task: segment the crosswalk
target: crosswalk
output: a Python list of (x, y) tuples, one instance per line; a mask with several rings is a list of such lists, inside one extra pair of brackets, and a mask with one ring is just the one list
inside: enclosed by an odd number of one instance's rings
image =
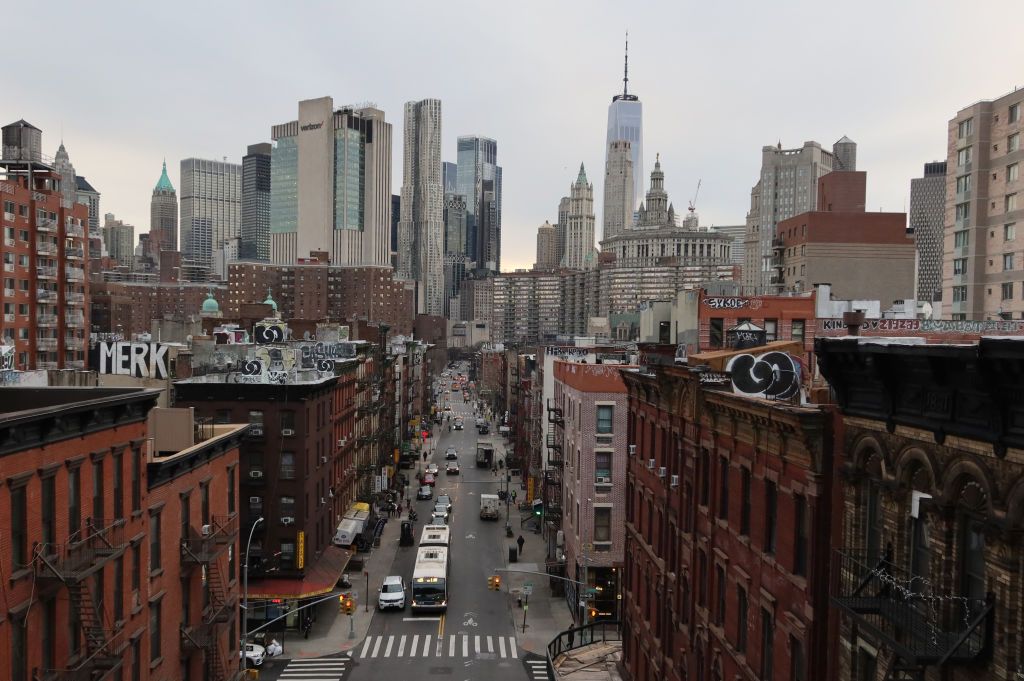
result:
[(367, 636), (362, 645), (353, 651), (353, 657), (370, 659), (377, 658), (420, 658), (435, 657), (497, 659), (517, 659), (519, 655), (515, 636), (461, 635), (451, 634), (445, 637), (426, 635), (407, 635)]
[(342, 679), (350, 660), (346, 658), (320, 658), (316, 659), (291, 659), (278, 678), (282, 681), (338, 681)]
[(531, 676), (531, 681), (547, 681), (549, 678), (547, 661), (542, 659), (532, 659), (526, 661), (527, 668)]

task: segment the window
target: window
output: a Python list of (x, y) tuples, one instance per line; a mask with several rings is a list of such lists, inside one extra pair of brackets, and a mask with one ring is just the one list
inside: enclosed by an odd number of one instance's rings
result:
[(258, 496), (251, 496), (249, 499), (249, 510), (250, 514), (254, 519), (262, 516), (263, 508), (262, 497)]
[(76, 467), (68, 470), (68, 502), (69, 534), (76, 534), (81, 528), (81, 515), (80, 468)]
[(918, 590), (923, 589), (930, 576), (930, 559), (931, 561), (929, 530), (927, 518), (925, 512), (919, 506), (918, 517), (911, 519), (912, 525), (912, 540), (910, 564), (912, 577), (911, 583), (912, 587)]
[(775, 482), (765, 479), (765, 506), (764, 553), (774, 554), (776, 549), (776, 544), (777, 530), (776, 526), (777, 510), (777, 488)]
[(971, 175), (963, 175), (956, 178), (956, 193), (965, 193), (970, 191), (971, 185)]
[(295, 497), (289, 496), (280, 496), (280, 503), (279, 512), (282, 519), (288, 517), (294, 519), (295, 517)]
[(1006, 195), (1004, 200), (1005, 212), (1009, 212), (1016, 211), (1018, 207), (1017, 198), (1017, 193)]
[(67, 635), (69, 656), (73, 657), (77, 656), (80, 650), (81, 642), (81, 611), (77, 608), (72, 607), (68, 609), (68, 616), (67, 620), (68, 628)]
[(962, 248), (966, 248), (969, 244), (969, 232), (966, 230), (960, 230), (955, 232), (954, 233), (954, 243), (955, 247)]
[(973, 118), (969, 118), (960, 122), (958, 125), (958, 138), (962, 139), (971, 135), (973, 131)]
[(953, 286), (952, 289), (952, 298), (953, 302), (966, 302), (967, 298), (967, 286)]
[(1008, 111), (1008, 123), (1014, 123), (1020, 120), (1020, 103), (1016, 103), (1009, 106)]
[(282, 431), (289, 430), (294, 432), (295, 426), (295, 412), (292, 410), (282, 410), (280, 413), (280, 426)]
[(612, 480), (612, 453), (605, 451), (597, 451), (595, 454), (595, 481), (599, 484), (609, 484)]
[(1007, 137), (1007, 153), (1010, 153), (1018, 151), (1020, 146), (1019, 133), (1015, 133)]
[(724, 318), (710, 318), (709, 337), (709, 344), (710, 348), (720, 348), (723, 346), (724, 332)]
[(984, 599), (986, 590), (985, 575), (985, 542), (982, 524), (973, 518), (964, 516), (961, 523), (960, 563), (961, 573), (961, 595), (969, 599)]
[(151, 514), (151, 519), (149, 531), (150, 569), (150, 573), (159, 570), (161, 566), (160, 538), (161, 534), (161, 515), (159, 511)]
[(720, 475), (719, 506), (718, 518), (723, 519), (728, 519), (729, 489), (729, 463), (728, 459), (724, 457), (720, 457)]
[(124, 518), (123, 501), (123, 468), (122, 470), (123, 460), (122, 455), (119, 453), (112, 456), (113, 466), (113, 500), (114, 506), (112, 514), (112, 518), (119, 519)]
[(957, 151), (957, 166), (962, 167), (966, 166), (972, 162), (972, 147), (969, 146)]
[(720, 627), (724, 625), (726, 602), (726, 578), (724, 568), (720, 565), (716, 565), (716, 578), (717, 594), (716, 601), (715, 624)]
[(150, 604), (150, 619), (149, 623), (150, 639), (150, 662), (153, 663), (161, 658), (161, 617), (162, 603), (160, 599)]
[(704, 550), (700, 549), (698, 553), (698, 569), (699, 573), (698, 594), (698, 602), (702, 607), (706, 605), (707, 593), (707, 556)]
[(1002, 284), (1001, 285), (1001, 300), (1013, 300), (1013, 282), (1007, 282)]
[(710, 457), (707, 450), (702, 450), (701, 465), (701, 478), (700, 505), (707, 507), (709, 505), (710, 487)]
[(135, 593), (140, 589), (141, 579), (141, 548), (139, 544), (133, 544), (131, 552), (132, 562), (131, 588)]
[(598, 507), (594, 509), (594, 542), (612, 542), (611, 531), (611, 513), (612, 509), (608, 507)]
[(805, 334), (805, 320), (801, 319), (793, 319), (791, 327), (791, 340), (803, 342)]
[(1015, 239), (1015, 223), (1008, 223), (1004, 225), (1004, 241), (1010, 241)]
[(809, 542), (808, 533), (808, 523), (806, 498), (801, 494), (794, 494), (794, 520), (796, 533), (794, 547), (794, 563), (793, 574), (797, 575), (806, 576), (807, 572), (807, 555)]
[(958, 221), (965, 221), (969, 218), (970, 210), (970, 202), (962, 202), (955, 205), (955, 219)]
[(295, 545), (294, 541), (282, 541), (280, 545), (280, 563), (281, 569), (289, 570), (294, 567), (295, 555)]
[(750, 532), (751, 502), (751, 474), (749, 468), (741, 467), (741, 507), (740, 534), (744, 536), (749, 536)]
[(858, 648), (856, 656), (856, 681), (876, 681), (877, 673), (877, 657), (864, 648)]
[(613, 432), (613, 421), (614, 405), (597, 405), (597, 417), (596, 432), (599, 434), (608, 434)]
[(201, 518), (201, 523), (205, 525), (210, 523), (210, 510), (209, 487), (209, 483), (200, 483)]
[(93, 487), (92, 512), (93, 518), (98, 520), (104, 518), (104, 491), (103, 486), (104, 474), (103, 459), (93, 462), (92, 467)]
[(737, 585), (737, 628), (736, 647), (739, 653), (745, 654), (747, 646), (748, 608), (748, 601), (747, 592), (744, 587)]
[(214, 424), (227, 424), (231, 423), (231, 409), (219, 409), (215, 411)]
[(237, 474), (237, 468), (233, 467), (228, 469), (227, 484), (228, 485), (227, 496), (228, 514), (233, 515), (236, 511), (236, 486), (235, 477)]
[(774, 626), (772, 614), (768, 609), (762, 607), (761, 616), (761, 646), (762, 650), (760, 671), (762, 681), (771, 681), (773, 669), (773, 656)]
[(294, 452), (282, 452), (280, 462), (280, 478), (287, 480), (294, 479), (296, 474), (295, 463), (295, 456)]
[(1003, 253), (1003, 271), (1010, 271), (1014, 269), (1014, 264), (1013, 262), (1014, 258), (1013, 253)]
[(1012, 182), (1017, 181), (1019, 177), (1019, 163), (1014, 163), (1006, 166), (1006, 182)]
[(56, 597), (43, 602), (42, 612), (43, 620), (41, 629), (42, 645), (42, 668), (51, 670), (56, 668), (57, 610)]
[(868, 563), (874, 565), (881, 556), (881, 546), (882, 528), (881, 497), (880, 490), (877, 482), (870, 480), (867, 484), (867, 496), (865, 524), (866, 534), (865, 544), (867, 551)]
[(11, 622), (10, 628), (11, 664), (12, 681), (29, 681), (28, 670), (29, 665), (28, 660), (28, 629), (23, 622), (15, 620)]
[(954, 275), (965, 275), (967, 272), (967, 258), (957, 258), (953, 260), (953, 271)]
[(26, 488), (23, 484), (10, 489), (11, 515), (11, 550), (13, 570), (21, 570), (28, 562), (27, 498)]
[(131, 681), (141, 681), (141, 637), (134, 640), (131, 645)]
[(124, 607), (123, 589), (124, 555), (117, 557), (114, 563), (114, 593), (113, 608), (114, 622), (124, 620)]
[(766, 336), (766, 342), (773, 342), (777, 340), (777, 331), (778, 323), (776, 319), (768, 319), (764, 320)]
[[(42, 479), (41, 484), (41, 502), (42, 540), (44, 544), (53, 544), (56, 540), (56, 478), (52, 475)], [(49, 552), (53, 547), (45, 549)]]
[(184, 542), (190, 538), (191, 513), (190, 510), (190, 495), (187, 494), (180, 497), (180, 520), (181, 540)]
[(790, 648), (791, 668), (790, 681), (806, 681), (804, 653), (802, 641), (791, 634), (789, 638)]
[(141, 458), (142, 454), (140, 450), (134, 450), (131, 457), (132, 460), (131, 465), (132, 501), (132, 511), (137, 512), (141, 511), (141, 487), (142, 483), (141, 476)]

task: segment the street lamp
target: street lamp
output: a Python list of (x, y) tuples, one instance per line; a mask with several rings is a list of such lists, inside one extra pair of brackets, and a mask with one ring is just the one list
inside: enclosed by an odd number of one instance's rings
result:
[(240, 663), (244, 671), (246, 664), (245, 646), (247, 641), (248, 629), (247, 623), (248, 619), (248, 563), (252, 537), (257, 526), (264, 521), (264, 517), (258, 517), (251, 527), (246, 547), (243, 565), (243, 610), (242, 637), (240, 647)]

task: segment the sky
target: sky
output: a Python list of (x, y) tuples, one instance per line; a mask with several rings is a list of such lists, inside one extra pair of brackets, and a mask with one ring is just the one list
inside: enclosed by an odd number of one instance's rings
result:
[(23, 118), (42, 129), (45, 152), (53, 155), (62, 137), (76, 170), (102, 193), (101, 208), (136, 226), (136, 235), (149, 230), (149, 200), (165, 157), (177, 189), (180, 159), (195, 156), (240, 162), (248, 144), (270, 140), (270, 125), (296, 119), (298, 100), (330, 95), (337, 105), (375, 101), (393, 125), (392, 193), (399, 194), (402, 174), (402, 106), (407, 100), (442, 99), (443, 158), (454, 162), (457, 136), (476, 133), (496, 139), (503, 173), (502, 270), (533, 265), (537, 226), (557, 217), (557, 206), (583, 163), (592, 182), (600, 225), (607, 106), (621, 88), (624, 32), (630, 33), (630, 89), (644, 104), (644, 184), (659, 153), (670, 198), (682, 212), (701, 181), (697, 207), (702, 226), (743, 224), (760, 165), (761, 146), (779, 143), (790, 149), (812, 139), (828, 147), (845, 134), (858, 143), (858, 169), (868, 173), (868, 210), (905, 211), (911, 178), (921, 175), (924, 162), (945, 159), (947, 122), (962, 107), (1024, 87), (1024, 45), (1003, 22), (1020, 16), (1019, 0), (988, 0), (979, 6), (950, 0), (850, 1), (792, 0), (560, 2), (320, 2), (55, 2), (37, 4), (24, 19), (36, 28), (7, 32), (2, 124)]

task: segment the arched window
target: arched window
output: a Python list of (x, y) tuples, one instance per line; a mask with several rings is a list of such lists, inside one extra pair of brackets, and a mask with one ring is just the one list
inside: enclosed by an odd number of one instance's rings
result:
[(984, 599), (986, 590), (985, 569), (985, 540), (983, 530), (983, 520), (987, 507), (987, 496), (985, 490), (977, 482), (969, 481), (963, 487), (957, 501), (959, 517), (959, 531), (958, 544), (961, 595), (970, 599)]

